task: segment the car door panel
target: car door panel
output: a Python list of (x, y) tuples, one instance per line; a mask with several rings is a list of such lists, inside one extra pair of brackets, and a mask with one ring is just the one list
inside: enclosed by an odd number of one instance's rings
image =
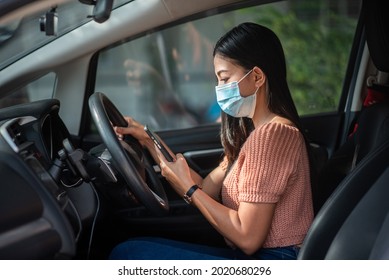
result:
[(220, 124), (216, 124), (212, 125), (202, 126), (189, 129), (161, 132), (159, 134), (160, 136), (175, 153), (182, 153), (188, 162), (191, 168), (204, 177), (218, 165), (222, 159), (223, 151), (220, 140)]

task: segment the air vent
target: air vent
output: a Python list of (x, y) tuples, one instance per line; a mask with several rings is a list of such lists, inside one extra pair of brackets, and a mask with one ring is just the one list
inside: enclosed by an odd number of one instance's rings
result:
[(22, 148), (22, 147), (26, 140), (23, 134), (22, 130), (22, 126), (25, 124), (36, 120), (36, 118), (32, 117), (24, 117), (20, 118), (16, 118), (6, 122), (0, 127), (0, 133), (2, 136), (14, 151), (18, 153)]

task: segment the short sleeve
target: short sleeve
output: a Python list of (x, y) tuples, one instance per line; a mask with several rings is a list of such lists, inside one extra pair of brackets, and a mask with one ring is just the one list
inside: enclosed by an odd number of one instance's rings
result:
[(297, 128), (287, 125), (279, 123), (269, 123), (253, 131), (248, 139), (242, 149), (241, 166), (238, 183), (239, 195), (239, 201), (252, 202), (277, 203), (284, 192), (289, 180), (291, 181), (297, 165), (299, 161), (299, 157), (305, 148), (303, 137)]

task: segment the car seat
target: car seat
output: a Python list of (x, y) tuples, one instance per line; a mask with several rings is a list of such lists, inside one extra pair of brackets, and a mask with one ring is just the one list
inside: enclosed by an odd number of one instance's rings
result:
[[(389, 203), (386, 202), (389, 195), (389, 190), (388, 186), (389, 178), (389, 150), (386, 146), (385, 150), (378, 150), (387, 156), (385, 159), (380, 155), (382, 159), (379, 169), (382, 169), (384, 162), (387, 166), (382, 172), (366, 193), (347, 218), (335, 236), (326, 254), (325, 259), (363, 259), (361, 260), (389, 258), (382, 252), (387, 252), (389, 247), (388, 240), (388, 235), (380, 237), (386, 230), (382, 227), (389, 213)], [(375, 166), (370, 167), (375, 169)]]
[(358, 119), (358, 128), (336, 152), (328, 160), (321, 170), (317, 182), (317, 187), (313, 193), (314, 205), (315, 213), (317, 213), (339, 184), (360, 162), (369, 152), (373, 150), (389, 138), (389, 91), (387, 100), (379, 103), (376, 103), (363, 109)]
[[(335, 238), (344, 223), (354, 208), (369, 190), (373, 188), (377, 181), (387, 169), (389, 165), (389, 139), (363, 158), (353, 171), (347, 176), (335, 190), (316, 216), (306, 237), (298, 257), (300, 259), (320, 259), (331, 258), (327, 254), (330, 247), (335, 246)], [(359, 244), (366, 241), (359, 239)], [(354, 235), (358, 236), (358, 232), (354, 231)], [(372, 209), (372, 211), (381, 211), (378, 209)], [(340, 244), (339, 238), (336, 242)], [(364, 227), (363, 223), (359, 226)], [(386, 180), (386, 185), (389, 183)], [(355, 258), (350, 256), (353, 260)]]
[[(333, 176), (342, 183), (331, 186), (320, 198), (322, 205), (316, 205), (318, 211), (303, 243), (298, 259), (354, 259), (381, 258), (389, 255), (387, 248), (381, 250), (377, 242), (388, 243), (384, 234), (388, 232), (389, 221), (387, 221), (388, 207), (383, 200), (387, 197), (388, 174), (389, 158), (389, 102), (381, 102), (365, 108), (360, 116), (358, 128), (351, 142), (347, 142), (337, 153), (338, 158), (330, 160), (323, 174), (328, 183), (333, 183), (329, 176)], [(389, 35), (387, 31), (389, 26), (389, 17), (385, 15), (389, 1), (364, 0), (362, 5), (367, 43), (373, 63), (379, 71), (389, 73)], [(314, 197), (314, 203), (319, 202), (317, 193)]]

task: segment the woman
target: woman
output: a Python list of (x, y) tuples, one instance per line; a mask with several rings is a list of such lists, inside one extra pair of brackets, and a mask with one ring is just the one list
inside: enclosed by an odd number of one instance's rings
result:
[(116, 129), (117, 134), (132, 134), (148, 149), (161, 168), (162, 175), (167, 179), (175, 190), (198, 209), (216, 230), (225, 238), (228, 248), (215, 248), (160, 239), (150, 239), (130, 240), (116, 247), (111, 254), (111, 258), (124, 259), (246, 259), (296, 259), (299, 248), (313, 219), (313, 210), (311, 196), (310, 167), (306, 140), (303, 135), (298, 115), (287, 85), (285, 60), (282, 47), (277, 37), (271, 30), (253, 23), (242, 23), (220, 38), (214, 49), (214, 65), (218, 83), (216, 90), (217, 99), (222, 111), (222, 127), (221, 140), (226, 153), (222, 163), (204, 179), (190, 168), (181, 154), (176, 154), (174, 162), (168, 162), (154, 146), (143, 130), (143, 126), (132, 119), (128, 119), (129, 127)]

